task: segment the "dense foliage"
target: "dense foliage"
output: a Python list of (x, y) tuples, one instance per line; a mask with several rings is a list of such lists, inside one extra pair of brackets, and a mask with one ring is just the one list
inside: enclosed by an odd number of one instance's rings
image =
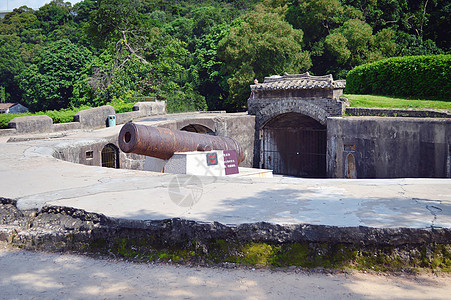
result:
[(335, 78), (345, 78), (348, 71), (359, 65), (395, 56), (442, 54), (449, 53), (451, 4), (444, 0), (211, 0), (84, 0), (74, 5), (62, 0), (54, 0), (35, 11), (25, 6), (15, 9), (0, 20), (0, 101), (19, 102), (36, 111), (76, 107), (83, 105), (98, 106), (112, 101), (127, 102), (143, 96), (166, 100), (170, 111), (227, 109), (233, 111), (245, 109), (250, 85), (255, 77), (261, 81), (266, 76), (285, 73), (298, 73), (306, 71), (318, 75), (332, 73)]
[(371, 94), (401, 96), (430, 97), (451, 100), (451, 55), (434, 55), (432, 56), (420, 56), (396, 57), (382, 60), (372, 63), (362, 65), (355, 68), (348, 73), (346, 91), (347, 93), (362, 94)]

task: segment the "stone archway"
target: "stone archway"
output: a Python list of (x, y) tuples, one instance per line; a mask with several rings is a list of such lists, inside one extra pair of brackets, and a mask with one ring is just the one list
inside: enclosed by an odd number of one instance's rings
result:
[(119, 148), (112, 144), (108, 144), (106, 145), (105, 145), (101, 152), (101, 163), (102, 167), (115, 168), (119, 168)]
[(309, 116), (294, 112), (288, 112), (275, 116), (264, 124), (261, 130), (260, 143), (260, 168), (272, 169), (275, 174), (280, 174), (301, 177), (322, 178), (326, 177), (326, 160), (327, 138), (326, 126)]
[[(342, 116), (345, 110), (346, 104), (340, 97), (343, 93), (346, 84), (344, 80), (334, 81), (332, 75), (318, 76), (313, 76), (308, 73), (302, 74), (286, 74), (282, 76), (276, 75), (265, 78), (264, 82), (251, 85), (251, 95), (248, 101), (249, 114), (256, 116), (255, 122), (257, 135), (255, 146), (255, 165), (267, 168), (272, 168), (276, 174), (283, 174), (306, 177), (326, 177), (327, 121), (329, 117)], [(267, 151), (282, 152), (274, 156), (269, 156)], [(279, 162), (274, 162), (274, 158), (280, 158)], [(291, 153), (289, 158), (287, 152)]]
[(185, 131), (199, 133), (213, 135), (215, 135), (215, 132), (206, 126), (199, 124), (189, 124), (180, 129), (180, 130)]
[(269, 121), (276, 117), (276, 116), (292, 112), (301, 114), (309, 117), (315, 120), (321, 124), (325, 126), (327, 122), (327, 117), (334, 116), (322, 107), (311, 101), (296, 99), (285, 99), (280, 101), (270, 103), (256, 113), (256, 124), (258, 129), (260, 129)]

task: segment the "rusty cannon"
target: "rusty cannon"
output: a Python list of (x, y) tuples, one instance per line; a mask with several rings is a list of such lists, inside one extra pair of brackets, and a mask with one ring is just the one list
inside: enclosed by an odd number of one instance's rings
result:
[(172, 130), (167, 128), (148, 126), (129, 122), (123, 126), (119, 134), (118, 141), (120, 149), (126, 153), (134, 153), (158, 158), (167, 160), (176, 152), (210, 151), (213, 150), (235, 150), (237, 154), (238, 165), (244, 160), (245, 155), (237, 141), (229, 137), (214, 136), (205, 134), (176, 130)]

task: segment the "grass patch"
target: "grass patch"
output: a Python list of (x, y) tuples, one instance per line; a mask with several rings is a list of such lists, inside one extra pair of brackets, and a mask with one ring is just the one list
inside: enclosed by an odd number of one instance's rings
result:
[(350, 101), (351, 107), (374, 108), (386, 108), (409, 109), (435, 109), (451, 111), (451, 100), (447, 101), (443, 100), (419, 99), (409, 98), (402, 98), (387, 96), (365, 95), (349, 94), (345, 94), (344, 97)]

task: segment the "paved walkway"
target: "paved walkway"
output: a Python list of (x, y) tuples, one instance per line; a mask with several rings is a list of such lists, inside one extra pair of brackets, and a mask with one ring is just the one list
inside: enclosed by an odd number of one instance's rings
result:
[(53, 158), (52, 154), (56, 145), (69, 147), (77, 142), (116, 134), (121, 130), (119, 126), (88, 132), (78, 132), (54, 138), (8, 143), (3, 136), (0, 141), (0, 196), (17, 200), (19, 209), (40, 208), (45, 205), (67, 206), (104, 214), (111, 217), (146, 220), (153, 219), (180, 218), (208, 222), (215, 221), (225, 224), (239, 224), (263, 221), (280, 224), (295, 224), (299, 223), (337, 226), (342, 227), (366, 226), (378, 228), (406, 227), (411, 228), (451, 227), (451, 179), (382, 179), (372, 180), (304, 179), (277, 176), (271, 179), (224, 177), (197, 177), (177, 175), (164, 175), (143, 171), (111, 169), (74, 164)]

